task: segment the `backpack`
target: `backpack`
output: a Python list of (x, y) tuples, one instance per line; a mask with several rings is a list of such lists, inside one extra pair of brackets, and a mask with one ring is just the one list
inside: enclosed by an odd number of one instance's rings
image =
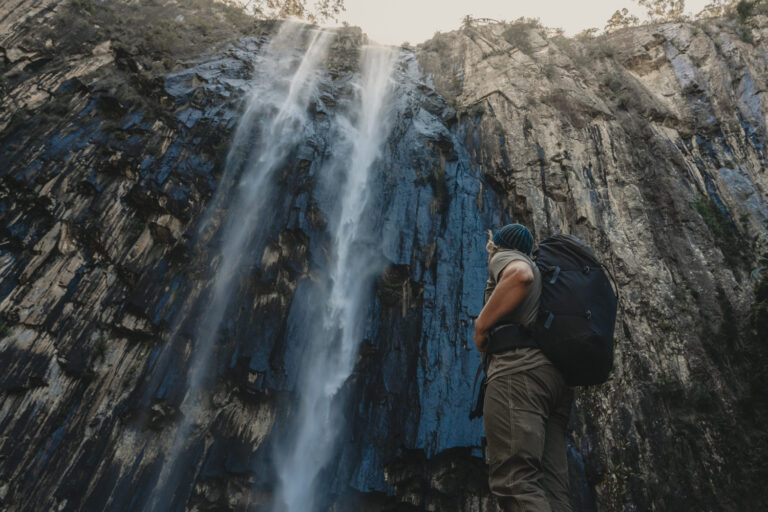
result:
[[(585, 386), (599, 384), (606, 381), (613, 365), (614, 344), (613, 339), (619, 295), (614, 291), (605, 272), (616, 285), (607, 267), (597, 259), (593, 251), (574, 235), (557, 234), (543, 240), (533, 254), (533, 259), (541, 274), (542, 288), (537, 318), (533, 325), (527, 327), (511, 324), (495, 327), (494, 332), (506, 329), (498, 343), (489, 340), (489, 354), (493, 343), (501, 351), (514, 347), (537, 346), (560, 371), (568, 386)], [(477, 397), (474, 406), (470, 412), (470, 420), (482, 416), (486, 381), (484, 377), (478, 389), (477, 385), (481, 370), (487, 370), (485, 357), (476, 374), (473, 395)]]
[(618, 299), (605, 272), (607, 267), (597, 259), (593, 251), (574, 235), (556, 234), (542, 241), (532, 256), (542, 276), (542, 290), (537, 319), (533, 327), (534, 337), (539, 347), (555, 366), (560, 370), (569, 386), (587, 386), (605, 382), (613, 366), (614, 336)]

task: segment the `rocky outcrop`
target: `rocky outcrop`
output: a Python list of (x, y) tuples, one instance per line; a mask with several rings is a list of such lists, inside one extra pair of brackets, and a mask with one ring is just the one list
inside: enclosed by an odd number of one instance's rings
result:
[[(765, 105), (767, 20), (756, 17), (746, 27), (729, 20), (638, 27), (591, 40), (564, 39), (528, 25), (483, 25), (441, 35), (402, 55), (394, 77), (399, 92), (391, 110), (399, 114), (378, 164), (377, 199), (387, 269), (378, 280), (355, 370), (344, 387), (346, 431), (337, 458), (324, 474), (332, 509), (496, 510), (485, 483), (480, 422), (467, 419), (478, 358), (471, 343), (472, 319), (480, 309), (485, 276), (484, 231), (514, 219), (529, 224), (538, 238), (564, 230), (586, 239), (613, 269), (622, 291), (615, 370), (609, 384), (580, 391), (571, 422), (569, 450), (573, 496), (578, 510), (753, 509), (766, 498), (760, 482), (766, 471), (766, 401), (760, 344), (747, 317), (753, 298), (753, 270), (766, 232)], [(4, 510), (142, 510), (148, 503), (179, 420), (196, 316), (204, 305), (217, 239), (202, 244), (195, 231), (211, 202), (250, 81), (260, 79), (258, 55), (273, 28), (267, 23), (252, 25), (235, 43), (173, 61), (156, 46), (133, 46), (118, 37), (79, 41), (63, 59), (55, 38), (34, 35), (59, 33), (67, 4), (20, 0), (2, 7), (0, 145), (5, 171), (0, 181), (0, 314), (2, 318), (0, 397), (0, 501)], [(191, 469), (179, 479), (171, 509), (267, 510), (275, 484), (273, 445), (295, 402), (296, 319), (290, 313), (325, 255), (328, 203), (315, 187), (334, 116), (348, 98), (363, 35), (357, 29), (341, 29), (332, 47), (306, 132), (313, 134), (286, 159), (266, 248), (252, 257), (218, 341), (203, 413), (193, 422), (180, 464)], [(195, 28), (194, 13), (170, 11), (162, 15)]]
[[(767, 19), (759, 17), (746, 27), (727, 20), (645, 26), (581, 41), (546, 36), (546, 31), (523, 24), (472, 27), (459, 34), (441, 35), (424, 44), (419, 57), (438, 90), (452, 97), (464, 125), (473, 127), (465, 141), (489, 183), (505, 197), (504, 206), (511, 216), (533, 226), (539, 238), (558, 231), (571, 232), (590, 242), (615, 271), (621, 290), (615, 374), (608, 385), (580, 393), (572, 426), (574, 450), (583, 456), (585, 475), (600, 510), (690, 509), (719, 510), (757, 507), (754, 473), (765, 470), (765, 459), (752, 453), (753, 446), (765, 446), (764, 429), (753, 419), (765, 413), (765, 396), (755, 379), (763, 362), (747, 365), (748, 353), (758, 353), (746, 323), (754, 282), (750, 276), (765, 237), (767, 177), (765, 167), (765, 94), (757, 84), (765, 82), (766, 62), (763, 50)], [(734, 481), (734, 493), (721, 487), (723, 481)], [(529, 44), (513, 46), (523, 31)]]

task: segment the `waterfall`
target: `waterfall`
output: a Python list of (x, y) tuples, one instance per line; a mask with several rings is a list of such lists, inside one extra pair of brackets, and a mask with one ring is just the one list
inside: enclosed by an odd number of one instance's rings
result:
[[(183, 414), (151, 498), (149, 510), (167, 510), (182, 470), (180, 456), (188, 444), (192, 427), (201, 421), (204, 411), (201, 392), (208, 374), (218, 334), (231, 300), (238, 289), (238, 278), (244, 265), (250, 263), (268, 235), (261, 227), (268, 224), (275, 172), (302, 140), (303, 127), (308, 121), (306, 114), (320, 75), (320, 66), (323, 62), (332, 36), (332, 32), (309, 29), (307, 25), (286, 20), (255, 62), (259, 76), (253, 85), (230, 147), (221, 181), (199, 228), (198, 236), (203, 239), (216, 235), (221, 244), (212, 262), (211, 289), (203, 300), (205, 304), (197, 320), (187, 376), (187, 390), (181, 409)], [(297, 57), (295, 45), (305, 37), (309, 39), (306, 51)]]
[[(234, 214), (247, 213), (268, 198), (270, 190), (262, 187), (290, 152), (300, 141), (304, 126), (308, 121), (306, 113), (321, 72), (318, 67), (326, 56), (333, 32), (319, 30), (309, 30), (305, 24), (286, 19), (254, 66), (260, 78), (252, 83), (245, 110), (239, 121), (230, 145), (222, 178), (198, 228), (198, 236), (205, 237), (214, 227), (214, 217), (223, 209), (227, 209), (227, 228), (223, 231), (222, 240), (227, 240), (227, 234), (238, 236), (228, 246), (240, 240), (241, 232), (250, 233), (254, 232), (254, 224), (244, 222)], [(305, 32), (309, 32), (310, 40), (307, 48), (297, 65), (294, 45), (301, 40)], [(237, 193), (239, 201), (232, 203), (232, 194)], [(227, 248), (222, 248), (221, 256), (227, 255)]]
[(275, 511), (310, 512), (317, 506), (317, 478), (323, 468), (332, 460), (339, 430), (345, 423), (338, 401), (338, 392), (352, 372), (364, 328), (365, 313), (371, 301), (373, 279), (382, 271), (379, 238), (372, 232), (376, 214), (371, 207), (374, 164), (389, 134), (390, 116), (391, 75), (398, 54), (394, 49), (366, 45), (361, 52), (361, 70), (355, 103), (348, 113), (337, 120), (341, 140), (334, 141), (334, 158), (322, 168), (322, 177), (335, 200), (336, 209), (329, 218), (330, 246), (327, 265), (317, 279), (317, 292), (308, 296), (322, 299), (303, 298), (305, 324), (302, 343), (306, 345), (296, 391), (299, 399), (291, 416), (290, 440), (277, 449), (276, 457), (279, 485), (275, 501)]

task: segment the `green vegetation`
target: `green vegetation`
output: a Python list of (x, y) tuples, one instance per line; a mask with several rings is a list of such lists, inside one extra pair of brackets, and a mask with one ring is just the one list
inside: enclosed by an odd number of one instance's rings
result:
[[(306, 0), (254, 0), (245, 8), (243, 3), (230, 0), (137, 0), (130, 2), (119, 0), (72, 0), (58, 6), (44, 25), (25, 33), (19, 45), (47, 56), (35, 71), (42, 74), (47, 72), (58, 73), (64, 68), (71, 66), (73, 58), (100, 52), (115, 57), (115, 65), (109, 73), (100, 72), (98, 91), (100, 98), (112, 102), (99, 104), (116, 108), (120, 111), (143, 110), (147, 117), (163, 118), (169, 114), (165, 93), (158, 77), (180, 68), (182, 62), (208, 52), (215, 52), (244, 36), (261, 36), (271, 31), (272, 23), (263, 18), (270, 15), (296, 16), (315, 21), (334, 19), (343, 9), (343, 0), (321, 0), (308, 9)], [(46, 125), (53, 125), (61, 118), (51, 109), (45, 108)], [(57, 101), (69, 101), (72, 95), (64, 94)]]
[(742, 410), (738, 413), (746, 419), (743, 426), (746, 442), (739, 448), (745, 460), (745, 471), (748, 476), (748, 481), (745, 485), (745, 489), (753, 488), (768, 479), (768, 415), (768, 353), (768, 269), (768, 249), (760, 256), (760, 261), (764, 266), (757, 269), (759, 280), (755, 287), (753, 304), (749, 312), (749, 333), (744, 333), (745, 345), (740, 351), (735, 370), (743, 377), (745, 390), (739, 401)]
[[(768, 267), (762, 267), (760, 274), (760, 278), (755, 288), (755, 300), (751, 309), (750, 316), (750, 322), (755, 331), (755, 336), (761, 340), (768, 340)], [(764, 264), (768, 265), (768, 251), (760, 258)]]
[(462, 29), (466, 31), (470, 30), (473, 28), (474, 24), (474, 20), (472, 16), (471, 15), (467, 15), (462, 18)]
[[(757, 280), (754, 290), (754, 300), (749, 312), (749, 326), (751, 330), (751, 339), (754, 353), (750, 359), (753, 366), (751, 383), (752, 393), (763, 396), (768, 409), (768, 399), (765, 392), (768, 387), (768, 238), (766, 238), (765, 252), (760, 256), (757, 267), (752, 273), (752, 277)], [(768, 221), (765, 225), (768, 229)]]
[(338, 21), (338, 17), (345, 9), (344, 4), (344, 0), (319, 0), (315, 1), (312, 8), (307, 8), (307, 0), (248, 0), (246, 4), (249, 10), (262, 18), (275, 18), (298, 17), (314, 23), (333, 21)]
[[(621, 76), (621, 67), (609, 68), (609, 69), (603, 77), (601, 84), (605, 91), (607, 97), (613, 99), (617, 108), (623, 111), (638, 110), (640, 107), (640, 101), (635, 92), (627, 87), (631, 82), (625, 79)], [(595, 42), (589, 52), (596, 57), (609, 58), (612, 54), (603, 53), (600, 47), (609, 45), (596, 42), (603, 37), (596, 38)]]
[[(616, 10), (606, 23), (604, 32), (609, 33), (630, 27), (648, 23), (660, 23), (688, 21), (692, 18), (684, 13), (685, 5), (685, 0), (635, 0), (636, 4), (645, 9), (646, 13), (645, 20), (641, 21), (637, 16), (632, 15), (627, 8)], [(694, 16), (696, 20), (726, 16), (737, 19), (739, 23), (743, 25), (753, 16), (759, 14), (768, 14), (768, 0), (710, 0), (701, 11)], [(742, 40), (751, 43), (755, 40), (751, 30), (743, 29), (740, 33)], [(598, 29), (593, 28), (583, 31), (577, 38), (584, 39), (596, 36)]]
[(131, 217), (131, 219), (129, 220), (127, 228), (130, 238), (135, 241), (141, 234), (144, 230), (146, 226), (146, 222), (138, 217)]
[(590, 38), (584, 39), (583, 42), (587, 48), (590, 60), (599, 59), (609, 59), (614, 57), (615, 53), (615, 48), (614, 44), (606, 34), (602, 34), (602, 35)]
[(81, 11), (85, 11), (92, 15), (95, 5), (93, 0), (71, 0), (70, 4), (69, 4), (71, 8), (77, 9)]
[(557, 66), (550, 62), (548, 62), (542, 66), (542, 71), (545, 77), (550, 80), (554, 79), (556, 75), (557, 70)]
[(703, 346), (712, 361), (721, 369), (728, 371), (733, 362), (733, 356), (738, 354), (741, 347), (737, 342), (740, 336), (739, 329), (739, 320), (728, 298), (722, 289), (718, 289), (716, 298), (720, 310), (721, 316), (716, 332), (708, 321), (704, 321), (700, 337)]
[(97, 340), (92, 351), (92, 357), (94, 362), (102, 361), (105, 359), (108, 349), (108, 345), (106, 341), (103, 336), (99, 335)]
[[(751, 16), (761, 13), (766, 9), (765, 0), (710, 0), (696, 16), (697, 19), (717, 17), (728, 15), (736, 16), (742, 24)], [(649, 20), (656, 23), (682, 20), (688, 17), (684, 14), (685, 0), (634, 0), (637, 4), (645, 9)]]
[(637, 4), (645, 8), (649, 19), (654, 22), (674, 21), (682, 17), (685, 6), (685, 0), (635, 0)]
[(736, 5), (735, 10), (741, 23), (745, 23), (747, 19), (754, 14), (755, 7), (758, 1), (740, 0)]
[[(247, 2), (206, 0), (179, 0), (175, 2), (166, 2), (159, 0), (140, 0), (129, 3), (118, 0), (72, 0), (58, 12), (54, 21), (54, 33), (44, 34), (43, 40), (49, 38), (62, 50), (68, 53), (83, 51), (89, 46), (104, 40), (118, 41), (129, 48), (136, 48), (142, 55), (150, 55), (154, 58), (169, 57), (177, 58), (196, 54), (211, 44), (228, 42), (241, 35), (251, 33), (257, 21), (265, 19), (296, 17), (313, 22), (336, 21), (344, 8), (344, 0), (319, 0), (309, 9), (306, 0), (251, 0)], [(34, 34), (33, 39), (40, 39), (39, 34)]]
[(747, 454), (746, 466), (753, 470), (754, 482), (764, 482), (768, 477), (768, 443), (768, 430), (756, 430), (752, 435), (750, 445)]
[(751, 44), (754, 43), (754, 36), (751, 30), (747, 29), (748, 28), (743, 28), (741, 31), (740, 37), (742, 41), (746, 42)]
[(609, 462), (602, 485), (604, 486), (605, 499), (610, 503), (618, 506), (626, 501), (629, 480), (632, 475), (632, 471), (624, 463), (620, 462), (616, 464)]
[[(673, 428), (680, 432), (699, 449), (705, 450), (713, 444), (728, 457), (722, 471), (732, 479), (736, 491), (744, 496), (748, 503), (758, 502), (765, 497), (765, 492), (756, 492), (768, 477), (768, 368), (768, 263), (768, 250), (764, 250), (759, 266), (752, 275), (757, 280), (752, 307), (746, 312), (736, 311), (723, 290), (718, 290), (716, 299), (720, 310), (719, 326), (715, 332), (708, 324), (702, 331), (700, 341), (718, 370), (694, 380), (681, 395), (682, 385), (665, 376), (657, 382), (655, 392), (673, 405), (674, 409), (672, 414)], [(708, 380), (716, 375), (735, 396), (734, 408), (727, 410), (720, 408)], [(712, 208), (705, 206), (703, 216)], [(719, 227), (724, 227), (720, 219)]]
[(509, 44), (517, 48), (522, 52), (526, 54), (532, 53), (533, 49), (529, 37), (530, 30), (541, 28), (541, 24), (538, 19), (520, 18), (517, 20), (507, 24), (502, 36)]
[(442, 52), (448, 48), (448, 41), (450, 40), (450, 36), (437, 31), (431, 39), (422, 44), (422, 49), (426, 51)]
[(583, 67), (589, 65), (590, 59), (586, 52), (581, 51), (582, 45), (576, 44), (573, 39), (560, 35), (552, 37), (551, 41), (555, 43), (559, 49), (571, 59), (576, 67)]
[(764, 0), (711, 0), (697, 16), (699, 18), (726, 16), (737, 18), (738, 22), (742, 24), (746, 23), (749, 18), (758, 14), (766, 14), (768, 11), (768, 3)]
[(143, 0), (130, 4), (116, 0), (105, 0), (101, 3), (90, 0), (74, 0), (57, 12), (47, 33), (30, 35), (33, 41), (50, 39), (55, 46), (55, 53), (63, 58), (75, 53), (87, 53), (98, 44), (108, 40), (112, 42), (112, 47), (123, 48), (126, 53), (137, 56), (139, 67), (162, 72), (173, 67), (176, 61), (198, 54), (216, 44), (223, 44), (254, 31), (258, 27), (255, 18), (233, 3), (217, 2), (210, 0), (180, 0), (172, 4), (153, 0)]
[(8, 336), (11, 332), (11, 328), (9, 324), (4, 320), (0, 320), (0, 339), (2, 339)]
[(607, 22), (605, 28), (605, 32), (609, 33), (624, 28), (637, 25), (639, 24), (639, 17), (630, 14), (627, 8), (623, 8), (620, 10), (616, 10), (609, 20)]
[(688, 292), (684, 286), (679, 285), (675, 287), (674, 296), (675, 300), (678, 304), (683, 303), (688, 301), (689, 296)]
[(700, 376), (694, 378), (685, 385), (676, 377), (664, 374), (656, 381), (653, 391), (656, 396), (675, 410), (673, 415), (688, 414), (704, 414), (717, 412), (718, 406), (717, 398), (713, 391), (711, 381)]
[(717, 399), (713, 391), (710, 383), (699, 380), (694, 380), (686, 390), (686, 396), (693, 410), (706, 413), (715, 411), (717, 405)]
[(683, 392), (684, 390), (681, 382), (677, 379), (666, 374), (664, 374), (654, 383), (654, 394), (665, 402), (671, 405), (681, 405), (683, 402)]
[(124, 381), (126, 385), (128, 385), (138, 373), (138, 363), (133, 363), (129, 368), (126, 373), (125, 381)]
[(723, 211), (713, 199), (703, 194), (699, 193), (694, 201), (690, 203), (698, 212), (714, 237), (716, 245), (721, 249), (727, 264), (731, 267), (737, 267), (745, 264), (749, 265), (754, 257), (754, 247), (749, 238), (740, 231), (727, 213)]

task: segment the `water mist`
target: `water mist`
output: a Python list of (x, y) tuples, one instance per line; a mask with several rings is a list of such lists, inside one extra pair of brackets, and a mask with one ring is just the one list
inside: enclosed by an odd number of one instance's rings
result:
[(329, 215), (330, 248), (327, 263), (316, 278), (316, 291), (308, 296), (321, 299), (304, 298), (305, 330), (301, 342), (306, 345), (296, 392), (299, 399), (291, 416), (290, 439), (275, 454), (280, 485), (275, 500), (275, 511), (308, 512), (319, 506), (318, 476), (336, 453), (337, 435), (346, 423), (339, 405), (339, 390), (352, 372), (362, 337), (366, 311), (371, 301), (373, 279), (382, 271), (379, 238), (372, 231), (376, 214), (370, 206), (374, 195), (372, 189), (376, 160), (388, 136), (391, 116), (392, 70), (398, 54), (393, 48), (366, 46), (361, 51), (361, 70), (352, 108), (337, 120), (340, 140), (335, 141), (334, 158), (323, 167), (321, 179), (325, 180), (338, 208)]
[[(268, 234), (259, 228), (267, 223), (264, 218), (270, 213), (270, 195), (274, 192), (273, 181), (275, 172), (301, 140), (302, 126), (308, 122), (306, 113), (320, 76), (320, 70), (333, 34), (327, 31), (317, 30), (296, 22), (283, 22), (280, 29), (258, 57), (259, 76), (253, 85), (230, 147), (221, 181), (199, 228), (198, 237), (204, 239), (215, 235), (219, 245), (213, 260), (210, 290), (196, 324), (187, 377), (187, 391), (181, 407), (182, 416), (149, 505), (150, 510), (167, 510), (183, 472), (180, 456), (187, 447), (193, 426), (203, 418), (202, 395), (219, 332), (231, 300), (239, 288), (238, 279), (243, 268), (263, 245)], [(306, 51), (297, 58), (295, 44), (308, 38)]]

